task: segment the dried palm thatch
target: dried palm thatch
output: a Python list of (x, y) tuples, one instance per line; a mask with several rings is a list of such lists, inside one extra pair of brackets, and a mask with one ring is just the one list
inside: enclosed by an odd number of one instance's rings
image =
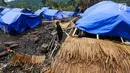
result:
[(38, 64), (43, 64), (45, 59), (45, 56), (39, 56), (31, 55), (21, 54), (17, 54), (13, 56), (12, 59), (12, 64), (16, 65), (17, 64), (27, 64), (31, 65)]
[(56, 58), (56, 59), (52, 65), (52, 69), (51, 73), (129, 73), (130, 71), (130, 46), (123, 45), (111, 42), (111, 41), (100, 40), (89, 38), (74, 38), (70, 37), (65, 40), (65, 41), (62, 45), (60, 50)]

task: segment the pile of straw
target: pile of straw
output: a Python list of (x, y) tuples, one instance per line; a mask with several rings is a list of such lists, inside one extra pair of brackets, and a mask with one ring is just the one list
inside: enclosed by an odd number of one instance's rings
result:
[(52, 69), (51, 73), (130, 73), (130, 46), (123, 45), (111, 42), (111, 41), (100, 40), (88, 38), (73, 38), (69, 37), (71, 38), (67, 38), (67, 40), (63, 43), (59, 52), (56, 58), (56, 59), (52, 65), (51, 69)]
[(45, 60), (45, 56), (37, 56), (33, 55), (21, 54), (17, 54), (13, 56), (12, 59), (12, 64), (16, 65), (17, 64), (27, 64), (32, 65), (39, 64), (43, 64)]

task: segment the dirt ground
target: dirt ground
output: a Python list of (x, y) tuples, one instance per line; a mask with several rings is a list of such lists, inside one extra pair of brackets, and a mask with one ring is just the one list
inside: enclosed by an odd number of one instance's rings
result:
[[(7, 51), (7, 49), (6, 49), (4, 44), (6, 43), (4, 42), (14, 42), (18, 44), (18, 46), (12, 49), (16, 52), (15, 53), (23, 54), (34, 55), (42, 56), (40, 55), (45, 55), (46, 57), (45, 64), (48, 65), (52, 62), (50, 62), (50, 58), (48, 58), (48, 55), (49, 51), (44, 48), (44, 46), (49, 45), (50, 41), (51, 41), (53, 36), (52, 33), (55, 29), (52, 23), (43, 23), (37, 27), (33, 29), (30, 29), (21, 34), (11, 35), (7, 33), (4, 33), (1, 29), (0, 32), (0, 54), (3, 51)], [(33, 66), (33, 67), (30, 71), (30, 66), (25, 66), (27, 67), (23, 66), (25, 67), (19, 65), (17, 66), (12, 65), (11, 62), (12, 55), (10, 52), (9, 55), (2, 56), (2, 58), (0, 55), (0, 73), (41, 73), (42, 69), (43, 71), (44, 66), (38, 65)], [(74, 18), (70, 18), (66, 19), (63, 19), (62, 22), (67, 22), (73, 19)], [(63, 37), (63, 41), (66, 38), (66, 34), (64, 32)], [(38, 37), (38, 41), (36, 41), (35, 37)], [(39, 35), (36, 35), (37, 34)]]
[[(49, 44), (49, 42), (50, 42), (52, 38), (52, 34), (51, 34), (54, 29), (52, 24), (48, 23), (44, 23), (46, 24), (42, 24), (34, 29), (30, 29), (28, 30), (24, 33), (15, 35), (11, 35), (3, 33), (2, 29), (1, 31), (0, 29), (0, 52), (3, 52), (1, 51), (6, 50), (5, 46), (4, 45), (5, 42), (14, 42), (18, 43), (18, 47), (14, 48), (14, 51), (17, 53), (23, 54), (36, 55), (44, 55), (48, 52), (41, 46), (45, 44)], [(5, 65), (6, 67), (7, 68), (3, 68), (0, 73), (39, 73), (42, 67), (38, 66), (35, 67), (35, 65), (33, 70), (35, 71), (31, 71), (25, 70), (26, 69), (20, 66), (16, 66), (18, 67), (13, 66), (10, 64), (8, 66), (6, 66), (11, 60), (11, 55), (7, 55), (7, 56), (0, 57), (0, 67), (4, 66)], [(35, 37), (34, 32), (37, 32), (38, 34), (38, 40), (39, 41), (35, 42)]]

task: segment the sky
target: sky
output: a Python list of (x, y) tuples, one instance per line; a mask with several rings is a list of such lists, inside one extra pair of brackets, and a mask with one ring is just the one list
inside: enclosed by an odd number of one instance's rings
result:
[(8, 2), (13, 1), (15, 0), (5, 0), (5, 2)]

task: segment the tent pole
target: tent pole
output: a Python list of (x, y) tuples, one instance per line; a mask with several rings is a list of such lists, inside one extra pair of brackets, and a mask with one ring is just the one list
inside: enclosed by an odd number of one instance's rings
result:
[(54, 17), (52, 17), (52, 21), (54, 21)]
[(97, 39), (99, 39), (99, 35), (98, 34), (96, 35)]
[(72, 27), (69, 33), (69, 35), (72, 35), (73, 28)]
[(122, 37), (119, 38), (121, 38), (121, 42), (124, 43), (124, 41)]
[(74, 36), (76, 31), (77, 31), (77, 28), (75, 28), (73, 33), (72, 36)]
[(6, 26), (3, 26), (4, 29), (4, 33), (6, 33)]

